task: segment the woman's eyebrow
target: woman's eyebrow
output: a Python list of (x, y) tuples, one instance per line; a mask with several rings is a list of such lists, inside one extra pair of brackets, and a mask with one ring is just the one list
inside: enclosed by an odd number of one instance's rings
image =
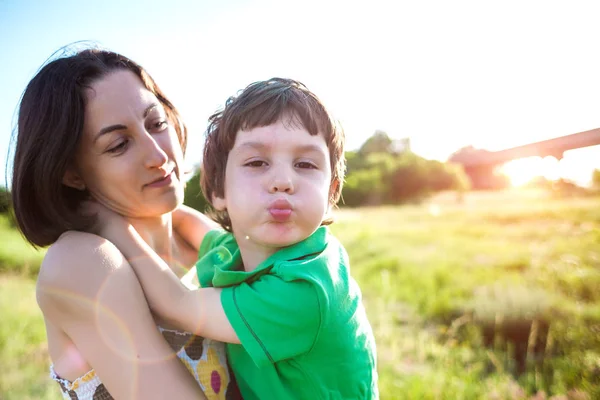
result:
[(102, 136), (108, 133), (118, 130), (122, 130), (127, 129), (127, 126), (120, 124), (115, 124), (117, 125), (113, 125), (106, 127), (102, 128), (96, 135), (94, 139), (94, 143)]
[(144, 110), (143, 117), (146, 118), (152, 109), (153, 109), (159, 106), (159, 104), (157, 103), (152, 103)]
[[(122, 130), (127, 129), (127, 126), (122, 124), (114, 124), (116, 125), (111, 125), (103, 128), (97, 133), (94, 139), (94, 143), (102, 136), (108, 133), (118, 130)], [(145, 109), (143, 113), (143, 118), (146, 118), (152, 109), (158, 107), (158, 103), (153, 103), (148, 106)]]

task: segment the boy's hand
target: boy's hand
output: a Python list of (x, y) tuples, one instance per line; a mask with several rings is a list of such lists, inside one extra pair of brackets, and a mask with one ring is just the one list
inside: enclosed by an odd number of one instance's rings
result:
[(113, 211), (96, 201), (92, 200), (83, 203), (81, 207), (82, 212), (86, 215), (90, 215), (95, 216), (95, 224), (91, 227), (90, 232), (114, 242), (114, 233), (126, 231), (129, 227), (129, 222), (119, 214)]
[(113, 243), (128, 260), (135, 257), (143, 256), (147, 254), (155, 254), (154, 252), (143, 239), (140, 234), (126, 218), (96, 201), (86, 201), (82, 206), (82, 212), (86, 215), (90, 215), (95, 216), (95, 222), (89, 232), (102, 237), (107, 240)]

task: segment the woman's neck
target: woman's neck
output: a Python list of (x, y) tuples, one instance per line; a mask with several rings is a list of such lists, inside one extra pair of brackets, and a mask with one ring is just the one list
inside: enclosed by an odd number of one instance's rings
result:
[(149, 218), (127, 218), (130, 223), (149, 246), (165, 261), (173, 259), (176, 246), (172, 225), (172, 217), (170, 213), (168, 213), (157, 217)]

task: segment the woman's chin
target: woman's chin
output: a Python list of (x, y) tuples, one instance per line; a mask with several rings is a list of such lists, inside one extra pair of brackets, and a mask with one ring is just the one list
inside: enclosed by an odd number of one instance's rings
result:
[(118, 212), (125, 217), (137, 219), (144, 218), (155, 218), (171, 213), (176, 209), (182, 204), (184, 200), (174, 199), (168, 202), (163, 202), (152, 204), (147, 204), (142, 207), (136, 208), (129, 208), (125, 211)]
[(180, 193), (176, 192), (171, 196), (166, 197), (157, 202), (155, 206), (151, 208), (156, 211), (155, 215), (161, 215), (172, 212), (184, 203), (184, 196), (183, 191)]

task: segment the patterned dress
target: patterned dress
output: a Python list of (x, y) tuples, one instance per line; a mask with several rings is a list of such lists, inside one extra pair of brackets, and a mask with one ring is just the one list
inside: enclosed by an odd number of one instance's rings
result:
[[(225, 348), (223, 343), (204, 338), (188, 333), (167, 329), (159, 328), (163, 336), (176, 353), (178, 357), (194, 377), (209, 400), (219, 400), (240, 399), (239, 391), (232, 379), (227, 366)], [(77, 400), (111, 400), (113, 399), (93, 369), (72, 382), (59, 378), (51, 365), (50, 370), (50, 377), (59, 383), (64, 399)]]

